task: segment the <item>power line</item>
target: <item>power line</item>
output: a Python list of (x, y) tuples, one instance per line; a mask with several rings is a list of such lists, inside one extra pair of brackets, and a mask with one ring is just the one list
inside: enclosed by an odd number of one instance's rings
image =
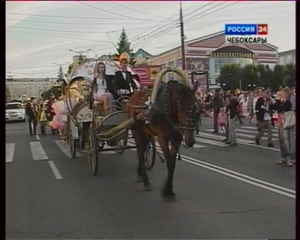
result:
[(89, 4), (85, 3), (81, 1), (78, 1), (78, 3), (85, 5), (98, 10), (104, 12), (109, 13), (114, 15), (123, 17), (131, 19), (133, 19), (141, 21), (156, 21), (161, 22), (161, 20), (145, 19), (137, 18), (130, 16), (128, 16), (120, 14), (115, 13), (110, 11), (99, 8)]
[(57, 68), (56, 70), (49, 71), (45, 72), (28, 72), (26, 73), (22, 72), (24, 73), (16, 72), (11, 72), (11, 71), (8, 73), (13, 74), (38, 74), (51, 73), (58, 72)]
[(210, 2), (196, 9), (191, 12), (186, 14), (187, 15), (183, 15), (183, 17), (186, 17), (195, 12), (198, 11), (207, 6), (214, 3), (215, 2)]
[(123, 8), (131, 10), (135, 12), (144, 14), (153, 16), (159, 18), (166, 20), (169, 18), (162, 18), (158, 16), (153, 15), (153, 14), (142, 11), (139, 9), (132, 8), (127, 6), (125, 6), (119, 3), (114, 2), (110, 2), (113, 4), (123, 7)]
[[(7, 31), (5, 32), (12, 33), (20, 33), (25, 34), (36, 35), (40, 35), (53, 37), (57, 37), (70, 39), (79, 40), (89, 41), (98, 42), (98, 43), (102, 41), (100, 41), (95, 39), (90, 39), (76, 38), (64, 36), (46, 34), (31, 32), (29, 32), (25, 31), (27, 32), (13, 31)], [(107, 47), (107, 44), (102, 44), (103, 46), (106, 45)], [(109, 43), (111, 42), (106, 42)]]
[(225, 2), (220, 2), (215, 5), (199, 13), (196, 15), (190, 17), (185, 19), (187, 21), (191, 20), (191, 19), (199, 17), (199, 14), (201, 15), (202, 14), (208, 12), (208, 11), (217, 7), (221, 5), (227, 3)]
[[(143, 44), (139, 47), (142, 47), (151, 42), (155, 39), (162, 35), (167, 33), (173, 30), (171, 27), (169, 30), (164, 30), (160, 31), (160, 34), (156, 34), (156, 36), (152, 36), (151, 39), (152, 37), (154, 38), (149, 41), (145, 43), (147, 44)], [(206, 16), (215, 12), (221, 10), (225, 8), (233, 5), (239, 2), (235, 2), (231, 4), (223, 7), (223, 8), (216, 9), (215, 11), (212, 11), (205, 14), (199, 16), (198, 14), (197, 20), (198, 19), (202, 17)], [(197, 19), (193, 19), (188, 22), (191, 22)], [(216, 6), (222, 5), (220, 4)]]
[[(227, 5), (221, 8), (217, 9), (213, 11), (200, 16), (195, 17), (197, 18), (189, 19), (186, 23), (192, 22), (201, 18), (208, 15), (223, 9), (238, 3), (240, 2), (234, 2), (234, 3)], [(221, 5), (220, 3), (219, 5)]]
[(140, 45), (141, 44), (143, 44), (145, 40), (150, 39), (156, 36), (161, 33), (169, 30), (172, 29), (176, 28), (176, 24), (172, 23), (171, 24), (173, 25), (169, 26), (166, 26), (161, 29), (159, 29), (161, 30), (157, 32), (150, 36), (150, 35), (153, 31), (152, 30), (149, 34), (145, 35), (144, 34), (144, 38), (139, 40), (134, 43), (133, 44), (133, 48), (134, 48)]
[(87, 23), (79, 22), (78, 23), (72, 22), (56, 22), (42, 21), (38, 21), (29, 19), (21, 20), (23, 19), (7, 18), (5, 19), (10, 20), (20, 20), (30, 22), (40, 23), (53, 24), (71, 25), (110, 25), (117, 25), (128, 24), (126, 25), (133, 24), (144, 24), (146, 23), (141, 23), (127, 22), (127, 23), (123, 21), (124, 22), (108, 22), (106, 23), (102, 21), (103, 22), (85, 22)]
[(150, 40), (149, 40), (143, 44), (141, 45), (140, 46), (141, 49), (143, 47), (150, 43), (157, 38), (162, 35), (170, 32), (175, 29), (177, 28), (172, 28), (166, 31), (161, 32), (160, 34), (155, 36), (155, 37)]
[[(40, 28), (30, 27), (26, 27), (10, 26), (6, 26), (9, 27), (14, 28), (27, 29), (31, 29), (45, 31), (63, 32), (67, 32), (82, 33), (91, 33), (100, 34), (110, 32), (120, 32), (120, 30), (109, 31), (99, 32), (82, 31), (70, 30), (64, 30), (50, 29)], [(142, 28), (136, 28), (139, 29), (147, 29), (147, 27), (144, 27)], [(104, 41), (98, 41), (101, 42), (106, 42)], [(148, 28), (152, 28), (150, 27), (148, 27)]]
[(67, 16), (51, 15), (35, 14), (15, 13), (17, 12), (6, 12), (6, 14), (20, 15), (31, 16), (45, 17), (56, 18), (64, 18), (68, 19), (72, 18), (77, 19), (100, 19), (104, 20), (102, 19), (119, 20), (129, 20), (127, 19), (123, 19), (125, 18), (121, 19), (111, 18), (95, 17), (87, 17), (83, 16), (85, 17), (71, 16)]
[(50, 66), (42, 66), (36, 67), (38, 66), (33, 67), (29, 67), (25, 66), (27, 67), (23, 66), (22, 67), (18, 66), (16, 67), (14, 66), (9, 68), (50, 68), (50, 67), (54, 68), (55, 67), (56, 69), (56, 66), (50, 65), (52, 66), (48, 65)]
[[(135, 36), (136, 39), (137, 37), (137, 40), (146, 36), (148, 36), (152, 33), (161, 29), (162, 28), (174, 23), (174, 21), (178, 21), (177, 16), (178, 18), (178, 14), (177, 13), (168, 18), (171, 19), (173, 19), (168, 23), (163, 25), (159, 24), (154, 27), (154, 30), (151, 31), (143, 34), (142, 32), (143, 35), (140, 34)], [(192, 6), (185, 10), (186, 11), (187, 11), (195, 6)], [(203, 6), (199, 7), (201, 8), (205, 6)], [(187, 15), (191, 13), (192, 12), (188, 13), (187, 14)], [(199, 10), (197, 9), (193, 11)], [(204, 5), (206, 6), (207, 5), (209, 4)], [(178, 23), (179, 25), (179, 22)]]

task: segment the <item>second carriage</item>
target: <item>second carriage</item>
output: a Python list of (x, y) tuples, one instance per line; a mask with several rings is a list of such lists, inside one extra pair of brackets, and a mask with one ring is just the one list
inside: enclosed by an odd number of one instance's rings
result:
[[(122, 107), (127, 97), (125, 96), (114, 100), (109, 108), (115, 110), (106, 115), (101, 114), (97, 105), (91, 108), (91, 89), (93, 80), (95, 76), (95, 70), (100, 61), (86, 61), (73, 67), (73, 69), (68, 80), (68, 84), (65, 90), (67, 108), (69, 113), (68, 116), (67, 131), (68, 135), (67, 137), (70, 147), (72, 157), (75, 158), (77, 152), (79, 152), (87, 158), (90, 170), (93, 175), (97, 175), (99, 156), (99, 152), (110, 151), (114, 151), (121, 154), (127, 149), (133, 149), (136, 147), (129, 142), (131, 135), (130, 129), (126, 128), (121, 130), (108, 137), (104, 137), (104, 133), (121, 124), (127, 120), (127, 115)], [(156, 155), (155, 142), (153, 138), (147, 149), (145, 161), (148, 169), (154, 166)], [(117, 62), (111, 61), (101, 61), (105, 65), (106, 71), (106, 75), (113, 81), (115, 73), (120, 67)], [(135, 74), (129, 66), (128, 70)]]

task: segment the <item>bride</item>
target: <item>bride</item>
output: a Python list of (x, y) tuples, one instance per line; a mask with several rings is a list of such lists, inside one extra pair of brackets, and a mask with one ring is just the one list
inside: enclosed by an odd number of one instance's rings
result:
[(96, 72), (94, 80), (92, 84), (92, 90), (94, 102), (95, 105), (99, 104), (103, 106), (103, 111), (105, 115), (110, 114), (113, 110), (111, 106), (114, 98), (113, 97), (113, 92), (114, 92), (112, 80), (108, 78), (108, 77), (105, 73), (105, 64), (101, 62), (97, 64), (96, 71)]

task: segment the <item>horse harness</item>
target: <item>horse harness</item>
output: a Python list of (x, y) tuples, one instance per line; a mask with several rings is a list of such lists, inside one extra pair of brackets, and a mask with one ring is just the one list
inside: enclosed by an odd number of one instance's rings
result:
[[(174, 84), (174, 85), (179, 83), (176, 81), (169, 81), (166, 86), (165, 89), (166, 90), (165, 93), (163, 97), (163, 107), (164, 111), (161, 112), (168, 120), (175, 130), (179, 130), (177, 129), (184, 130), (194, 130), (194, 119), (189, 117), (188, 117), (186, 122), (182, 123), (181, 124), (179, 112), (180, 106), (180, 99), (177, 100), (178, 113), (177, 118), (178, 124), (171, 120), (168, 115), (169, 115), (172, 113), (171, 109), (171, 105), (172, 93), (170, 90), (170, 86)], [(185, 112), (188, 116), (192, 113), (193, 109), (196, 106), (192, 105), (191, 107), (186, 109)]]

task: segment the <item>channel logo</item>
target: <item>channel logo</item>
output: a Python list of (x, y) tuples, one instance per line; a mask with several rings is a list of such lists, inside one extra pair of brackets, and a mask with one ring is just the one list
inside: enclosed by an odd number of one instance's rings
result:
[(224, 33), (226, 41), (226, 43), (233, 44), (244, 44), (242, 43), (251, 44), (256, 44), (267, 43), (268, 28), (268, 24), (225, 24)]

